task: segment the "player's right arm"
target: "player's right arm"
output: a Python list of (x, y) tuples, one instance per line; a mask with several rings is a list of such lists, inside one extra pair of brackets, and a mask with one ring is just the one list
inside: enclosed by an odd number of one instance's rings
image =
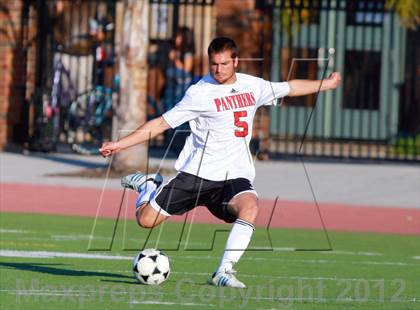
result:
[(200, 92), (201, 88), (197, 88), (193, 84), (186, 92), (182, 100), (175, 105), (172, 109), (164, 113), (164, 115), (147, 122), (143, 125), (139, 127), (132, 133), (117, 141), (104, 143), (99, 150), (103, 157), (107, 157), (115, 153), (134, 145), (142, 143), (162, 133), (169, 128), (175, 128), (184, 123), (200, 115), (202, 109)]
[(166, 120), (161, 116), (152, 120), (151, 120), (140, 126), (133, 132), (117, 141), (105, 142), (99, 150), (103, 157), (107, 157), (113, 154), (122, 150), (130, 147), (144, 142), (148, 140), (157, 136), (162, 133), (170, 127)]

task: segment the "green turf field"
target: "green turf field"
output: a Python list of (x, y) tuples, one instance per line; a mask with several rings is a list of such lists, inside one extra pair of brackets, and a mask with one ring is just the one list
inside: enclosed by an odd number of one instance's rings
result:
[[(319, 231), (272, 229), (257, 229), (250, 248), (237, 265), (238, 278), (249, 286), (245, 290), (213, 287), (206, 284), (210, 274), (216, 267), (226, 239), (228, 226), (193, 224), (165, 223), (161, 230), (155, 229), (149, 237), (146, 246), (162, 248), (170, 257), (172, 272), (167, 282), (158, 287), (145, 286), (137, 283), (132, 277), (131, 264), (137, 248), (144, 246), (148, 231), (138, 229), (134, 222), (119, 222), (113, 239), (115, 221), (107, 219), (96, 222), (90, 218), (0, 213), (0, 309), (250, 309), (420, 309), (420, 241), (418, 236), (408, 236), (356, 233), (329, 232), (334, 251), (314, 251), (329, 247), (324, 235)], [(296, 247), (305, 251), (293, 251)], [(213, 250), (211, 244), (215, 235)]]

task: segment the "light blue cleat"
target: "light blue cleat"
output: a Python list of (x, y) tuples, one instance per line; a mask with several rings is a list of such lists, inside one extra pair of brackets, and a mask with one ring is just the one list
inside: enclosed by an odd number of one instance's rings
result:
[(143, 191), (148, 181), (152, 181), (158, 187), (162, 184), (163, 180), (162, 176), (158, 173), (154, 174), (144, 174), (137, 172), (139, 173), (130, 174), (126, 176), (122, 177), (121, 182), (122, 187), (134, 190), (140, 193), (142, 191)]

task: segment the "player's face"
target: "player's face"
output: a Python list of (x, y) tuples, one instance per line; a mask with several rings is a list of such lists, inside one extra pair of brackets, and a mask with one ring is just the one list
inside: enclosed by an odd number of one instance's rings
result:
[(231, 55), (231, 51), (227, 50), (220, 53), (212, 53), (209, 59), (210, 71), (212, 76), (218, 83), (223, 84), (233, 84), (236, 80), (235, 70), (238, 64), (238, 58), (232, 59)]

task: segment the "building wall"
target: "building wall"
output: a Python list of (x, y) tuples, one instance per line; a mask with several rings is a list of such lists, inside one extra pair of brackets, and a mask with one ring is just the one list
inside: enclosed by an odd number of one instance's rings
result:
[(30, 8), (30, 1), (18, 0), (3, 1), (0, 5), (0, 68), (1, 72), (0, 85), (0, 149), (4, 149), (7, 144), (12, 142), (16, 142), (20, 143), (26, 140), (28, 131), (29, 107), (25, 100), (34, 89), (35, 69), (35, 48), (31, 44), (36, 34), (36, 18), (35, 11)]
[(217, 20), (216, 31), (216, 35), (221, 36), (227, 36), (233, 38), (238, 45), (240, 58), (243, 58), (239, 65), (239, 71), (260, 76), (264, 76), (264, 72), (268, 73), (269, 63), (269, 57), (264, 57), (266, 52), (271, 50), (271, 46), (268, 42), (271, 35), (271, 30), (268, 17), (264, 16), (263, 12), (255, 8), (256, 5), (255, 0), (244, 0), (230, 1), (216, 0), (215, 3)]

